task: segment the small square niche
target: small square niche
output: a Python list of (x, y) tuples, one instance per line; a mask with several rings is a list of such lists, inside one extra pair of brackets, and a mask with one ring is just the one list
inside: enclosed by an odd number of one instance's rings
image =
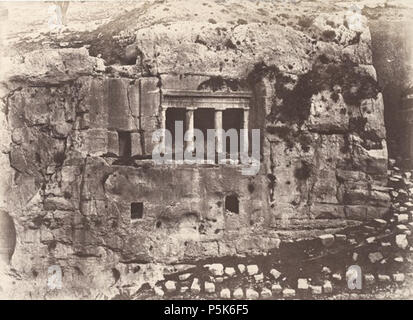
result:
[(142, 219), (143, 217), (143, 203), (141, 202), (135, 202), (131, 203), (131, 219), (133, 220)]

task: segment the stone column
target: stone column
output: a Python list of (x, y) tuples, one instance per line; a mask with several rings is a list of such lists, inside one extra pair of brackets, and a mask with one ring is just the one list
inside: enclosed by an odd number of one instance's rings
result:
[(243, 134), (243, 149), (242, 149), (239, 151), (245, 150), (248, 155), (249, 145), (248, 129), (249, 119), (249, 110), (244, 110), (243, 115), (243, 122), (242, 129), (244, 129)]
[(190, 141), (186, 141), (185, 144), (185, 150), (194, 151), (194, 112), (195, 108), (187, 108), (186, 111), (186, 129), (184, 135), (188, 134), (189, 137), (193, 137), (192, 138)]
[(214, 121), (215, 132), (216, 136), (215, 141), (215, 146), (216, 150), (214, 151), (219, 154), (223, 152), (223, 136), (222, 132), (223, 118), (223, 111), (221, 110), (215, 110)]

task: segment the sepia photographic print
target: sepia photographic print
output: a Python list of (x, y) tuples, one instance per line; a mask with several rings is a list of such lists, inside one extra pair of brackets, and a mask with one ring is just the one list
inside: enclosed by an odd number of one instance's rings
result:
[[(272, 300), (411, 300), (413, 294), (413, 0), (138, 0), (130, 1), (0, 1), (0, 300), (142, 300), (164, 304), (159, 312), (164, 319), (224, 315), (251, 315), (250, 303)], [(204, 308), (195, 305), (212, 300), (219, 301)]]

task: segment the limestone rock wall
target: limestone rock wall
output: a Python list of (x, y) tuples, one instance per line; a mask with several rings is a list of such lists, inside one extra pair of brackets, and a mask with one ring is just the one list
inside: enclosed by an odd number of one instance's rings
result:
[[(277, 248), (281, 241), (312, 236), (356, 225), (362, 220), (380, 217), (388, 211), (390, 197), (386, 188), (387, 152), (382, 96), (378, 88), (370, 50), (370, 33), (364, 20), (362, 30), (353, 30), (347, 20), (346, 12), (338, 11), (333, 13), (310, 14), (290, 24), (283, 15), (271, 23), (239, 21), (236, 25), (229, 22), (175, 22), (143, 26), (127, 33), (127, 47), (113, 45), (117, 53), (126, 50), (136, 63), (132, 65), (108, 65), (108, 61), (122, 59), (106, 51), (102, 59), (90, 55), (103, 43), (91, 42), (88, 50), (81, 48), (35, 50), (24, 54), (24, 58), (13, 62), (2, 85), (2, 155), (0, 159), (6, 178), (2, 183), (1, 206), (13, 220), (16, 231), (16, 245), (11, 265), (34, 281), (42, 281), (48, 267), (55, 264), (63, 266), (65, 284), (92, 295), (104, 289), (144, 264), (152, 282), (161, 278), (162, 264), (183, 262), (222, 256), (261, 254)], [(250, 128), (261, 129), (261, 168), (257, 176), (242, 176), (239, 166), (156, 165), (150, 160), (153, 132), (160, 127), (160, 109), (165, 89), (200, 90), (210, 92), (234, 92), (245, 90), (252, 92)], [(119, 156), (119, 132), (131, 132), (132, 157), (126, 161)], [(238, 195), (240, 213), (228, 213), (224, 207), (225, 195)], [(131, 203), (144, 203), (143, 218), (135, 220), (131, 219)], [(161, 10), (157, 4), (144, 10), (146, 15)]]

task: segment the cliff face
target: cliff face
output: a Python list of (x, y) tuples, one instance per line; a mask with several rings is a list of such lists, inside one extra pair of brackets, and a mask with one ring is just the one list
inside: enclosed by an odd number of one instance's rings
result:
[[(162, 278), (163, 264), (178, 263), (222, 256), (261, 254), (277, 248), (281, 241), (313, 236), (357, 225), (363, 220), (381, 217), (388, 211), (390, 198), (387, 187), (387, 152), (383, 102), (372, 61), (370, 32), (364, 17), (354, 24), (350, 13), (343, 9), (306, 3), (299, 6), (267, 3), (262, 4), (208, 1), (201, 6), (192, 6), (186, 1), (166, 1), (144, 4), (96, 30), (75, 37), (69, 34), (58, 40), (50, 40), (48, 49), (41, 49), (38, 42), (15, 44), (12, 49), (22, 56), (8, 64), (7, 77), (2, 83), (1, 142), (1, 165), (3, 176), (0, 192), (2, 215), (12, 218), (15, 229), (16, 244), (14, 249), (13, 234), (7, 237), (5, 261), (11, 263), (14, 268), (36, 283), (53, 263), (62, 267), (67, 284), (85, 291), (85, 295), (103, 291), (131, 268), (144, 265), (148, 273), (133, 285)], [(156, 165), (150, 159), (153, 148), (152, 133), (161, 127), (163, 106), (167, 90), (199, 91), (210, 95), (251, 93), (249, 129), (261, 129), (261, 169), (255, 177), (242, 175), (240, 165)], [(120, 148), (125, 132), (130, 140), (130, 156), (125, 161)], [(225, 205), (230, 196), (237, 198), (237, 210)], [(11, 218), (2, 218), (5, 227), (11, 224)]]

